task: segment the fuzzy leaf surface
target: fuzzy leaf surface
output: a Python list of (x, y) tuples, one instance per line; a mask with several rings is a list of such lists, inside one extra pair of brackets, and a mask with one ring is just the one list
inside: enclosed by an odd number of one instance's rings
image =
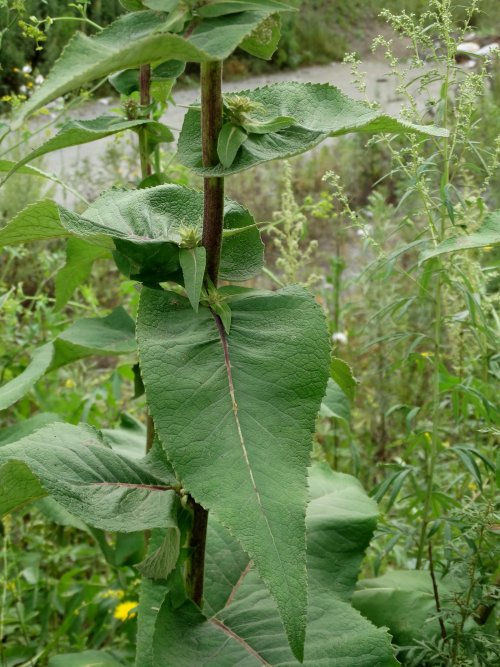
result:
[[(394, 657), (388, 634), (372, 625), (350, 606), (349, 601), (354, 589), (361, 561), (376, 525), (377, 507), (353, 477), (331, 471), (327, 466), (315, 465), (310, 469), (310, 501), (307, 511), (307, 558), (310, 586), (304, 666), (313, 667), (394, 667), (398, 664)], [(178, 667), (195, 667), (201, 664), (212, 667), (255, 666), (295, 667), (300, 664), (291, 653), (273, 600), (237, 543), (223, 528), (211, 519), (207, 546), (206, 597), (207, 619), (190, 601), (174, 610), (168, 596), (163, 604), (157, 620), (154, 643), (155, 667), (165, 664), (169, 649), (178, 659)]]
[(138, 67), (142, 64), (161, 62), (171, 58), (192, 62), (200, 62), (225, 59), (268, 16), (276, 10), (272, 8), (265, 8), (258, 11), (242, 12), (223, 17), (207, 18), (201, 21), (187, 38), (168, 32), (168, 16), (151, 11), (135, 12), (121, 17), (105, 29), (91, 37), (78, 32), (74, 35), (53, 67), (50, 75), (28, 101), (18, 109), (13, 126), (18, 128), (25, 118), (51, 101), (94, 80), (124, 69)]
[(484, 221), (478, 231), (471, 234), (449, 238), (445, 240), (432, 249), (424, 251), (420, 257), (420, 263), (429, 259), (443, 254), (452, 253), (462, 250), (482, 248), (489, 246), (494, 246), (500, 244), (500, 211), (496, 211), (486, 216)]
[(446, 136), (446, 130), (432, 126), (418, 126), (391, 117), (360, 102), (349, 98), (338, 89), (327, 84), (307, 84), (292, 82), (272, 84), (259, 89), (242, 91), (237, 93), (262, 106), (269, 118), (288, 117), (294, 119), (295, 124), (280, 130), (266, 133), (250, 133), (230, 167), (226, 168), (221, 164), (208, 168), (203, 166), (201, 151), (201, 140), (200, 109), (193, 107), (186, 114), (178, 145), (178, 158), (184, 165), (205, 176), (225, 176), (245, 170), (267, 161), (286, 158), (308, 151), (328, 137), (341, 135), (353, 132), (376, 133), (407, 133), (411, 132), (434, 136)]
[(115, 453), (102, 442), (97, 431), (85, 425), (76, 426), (60, 423), (46, 426), (19, 441), (0, 448), (0, 515), (4, 515), (29, 502), (49, 495), (70, 513), (96, 528), (118, 532), (131, 532), (165, 526), (175, 527), (176, 493), (168, 489), (170, 480), (150, 471), (147, 462), (128, 459)]
[(323, 314), (308, 291), (294, 286), (275, 293), (242, 290), (228, 301), (232, 314), (230, 335), (226, 334), (220, 320), (204, 305), (195, 313), (187, 300), (173, 293), (144, 289), (142, 293), (137, 328), (142, 373), (149, 405), (158, 433), (169, 459), (184, 487), (236, 536), (255, 563), (258, 570), (276, 600), (294, 651), (300, 656), (304, 639), (306, 598), (305, 541), (306, 471), (309, 459), (314, 421), (326, 385), (329, 356), (327, 334)]

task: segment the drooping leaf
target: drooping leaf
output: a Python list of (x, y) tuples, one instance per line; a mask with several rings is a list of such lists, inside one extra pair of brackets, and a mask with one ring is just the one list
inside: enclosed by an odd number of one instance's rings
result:
[(273, 293), (241, 290), (227, 301), (233, 314), (229, 336), (207, 306), (194, 313), (187, 299), (172, 293), (147, 289), (142, 292), (137, 329), (142, 373), (149, 405), (159, 435), (168, 457), (184, 487), (235, 535), (249, 554), (276, 600), (293, 649), (299, 656), (302, 651), (305, 623), (306, 590), (305, 571), (305, 542), (306, 468), (308, 463), (314, 419), (326, 384), (329, 354), (326, 328), (322, 312), (306, 290), (296, 287)]
[(247, 134), (240, 128), (229, 123), (225, 123), (222, 127), (218, 137), (217, 149), (217, 153), (220, 161), (225, 168), (230, 167), (233, 162), (240, 147), (247, 138)]
[(107, 249), (89, 243), (79, 238), (70, 238), (67, 243), (66, 250), (66, 263), (58, 272), (55, 279), (55, 294), (56, 298), (54, 307), (55, 311), (60, 311), (67, 303), (77, 288), (86, 282), (90, 275), (94, 262), (111, 256)]
[(355, 396), (355, 392), (358, 382), (354, 376), (351, 367), (346, 362), (339, 358), (333, 357), (331, 361), (331, 365), (330, 370), (332, 379), (335, 381), (350, 401), (353, 401)]
[[(398, 664), (394, 657), (388, 634), (372, 625), (349, 605), (364, 553), (376, 525), (377, 507), (353, 477), (332, 471), (326, 466), (314, 466), (310, 472), (310, 501), (307, 511), (307, 560), (310, 586), (304, 664), (309, 667), (394, 667)], [(236, 664), (248, 666), (291, 667), (300, 665), (290, 652), (275, 604), (236, 541), (211, 519), (209, 526), (205, 591), (207, 618), (190, 601), (174, 609), (168, 596), (162, 606), (157, 621), (154, 641), (155, 665), (168, 663), (168, 655), (177, 655), (176, 667), (196, 667), (201, 664), (231, 667)]]
[(342, 420), (348, 424), (350, 421), (350, 406), (349, 399), (339, 385), (331, 378), (329, 378), (325, 395), (322, 402), (320, 410), (320, 415), (324, 417), (335, 418)]
[[(102, 195), (80, 216), (49, 200), (43, 200), (24, 209), (0, 230), (0, 245), (12, 245), (31, 241), (74, 236), (105, 248), (116, 248), (115, 259), (121, 271), (133, 279), (153, 283), (179, 279), (180, 271), (178, 244), (182, 244), (185, 231), (201, 238), (203, 214), (203, 193), (176, 185), (168, 184), (140, 190), (110, 190)], [(261, 269), (263, 262), (263, 245), (254, 220), (246, 208), (230, 200), (226, 200), (224, 225), (227, 230), (242, 229), (241, 233), (235, 234), (223, 239), (221, 256), (220, 275), (222, 279), (239, 281), (251, 278)]]
[(186, 166), (203, 175), (226, 176), (252, 167), (270, 160), (287, 158), (309, 150), (330, 136), (337, 136), (352, 132), (377, 133), (419, 133), (435, 136), (446, 136), (446, 130), (432, 126), (418, 126), (394, 118), (361, 102), (350, 99), (338, 89), (327, 84), (306, 84), (294, 82), (288, 82), (270, 85), (259, 89), (242, 91), (238, 94), (262, 106), (271, 119), (285, 116), (295, 119), (295, 124), (280, 130), (262, 134), (250, 133), (230, 167), (226, 169), (221, 163), (214, 167), (204, 167), (201, 152), (201, 137), (200, 110), (193, 106), (186, 114), (178, 145), (178, 159)]
[(179, 259), (183, 275), (185, 288), (190, 302), (194, 310), (197, 311), (199, 304), (206, 264), (206, 251), (204, 247), (196, 247), (194, 248), (181, 248), (179, 254)]
[(32, 355), (31, 362), (22, 373), (0, 387), (0, 410), (4, 410), (22, 398), (36, 383), (45, 373), (51, 364), (53, 357), (53, 346), (51, 342), (35, 350)]
[(33, 160), (46, 154), (66, 148), (91, 142), (131, 129), (154, 124), (150, 119), (127, 120), (119, 116), (101, 116), (90, 120), (70, 120), (64, 123), (57, 134), (36, 149), (30, 152), (13, 166), (8, 176), (17, 171), (23, 166)]
[(46, 344), (34, 351), (30, 363), (22, 373), (0, 387), (0, 410), (5, 409), (23, 397), (37, 382), (45, 373), (83, 358), (95, 355), (114, 355), (134, 353), (136, 348), (134, 322), (122, 307), (118, 307), (107, 316), (100, 318), (85, 318), (75, 322), (58, 336), (54, 341)]
[(56, 98), (89, 82), (109, 75), (119, 70), (138, 67), (142, 64), (160, 62), (173, 58), (184, 61), (199, 62), (225, 59), (268, 16), (277, 10), (264, 7), (257, 11), (241, 12), (227, 16), (203, 19), (194, 29), (187, 38), (167, 32), (169, 28), (169, 16), (152, 11), (134, 12), (121, 17), (109, 26), (92, 37), (76, 32), (53, 67), (50, 75), (28, 100), (17, 111), (13, 127), (17, 128), (31, 114)]
[(486, 216), (483, 223), (477, 232), (461, 236), (457, 236), (447, 239), (431, 249), (422, 252), (419, 261), (423, 262), (431, 258), (448, 253), (452, 253), (463, 250), (483, 248), (500, 244), (500, 211), (496, 211)]
[(81, 653), (62, 654), (58, 656), (53, 657), (49, 660), (48, 667), (124, 667), (123, 663), (119, 662), (107, 653), (103, 651), (88, 650)]
[(0, 516), (8, 513), (29, 502), (48, 496), (52, 497), (67, 511), (91, 525), (104, 530), (120, 532), (132, 532), (159, 527), (176, 527), (176, 494), (171, 489), (171, 481), (150, 471), (146, 461), (137, 461), (120, 456), (104, 444), (95, 430), (85, 425), (53, 424), (44, 427), (15, 443), (0, 447)]

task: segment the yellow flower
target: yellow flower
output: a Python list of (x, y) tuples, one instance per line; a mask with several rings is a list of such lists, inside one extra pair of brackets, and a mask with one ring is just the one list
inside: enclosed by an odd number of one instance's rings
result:
[(138, 607), (138, 602), (132, 601), (125, 601), (116, 606), (114, 613), (114, 618), (119, 619), (117, 620), (125, 621), (136, 616), (136, 612), (134, 610)]
[(489, 246), (484, 246), (483, 249), (484, 252), (490, 252), (493, 248), (493, 246), (491, 245), (487, 245)]
[(423, 357), (429, 357), (433, 356), (434, 353), (431, 351), (424, 351), (419, 354)]
[(478, 488), (475, 482), (470, 482), (468, 485), (468, 489), (472, 491), (473, 492), (477, 491)]
[(76, 384), (73, 379), (70, 378), (65, 381), (65, 385), (64, 386), (68, 389), (73, 389), (76, 385)]

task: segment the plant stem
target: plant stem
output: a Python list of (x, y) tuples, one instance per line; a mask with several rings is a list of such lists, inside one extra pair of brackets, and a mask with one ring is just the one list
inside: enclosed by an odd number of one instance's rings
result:
[[(219, 161), (217, 151), (217, 140), (222, 124), (223, 103), (222, 98), (222, 62), (210, 62), (201, 64), (201, 87), (202, 109), (201, 113), (202, 133), (202, 145), (203, 163), (205, 167), (215, 166)], [(216, 286), (217, 282), (222, 238), (224, 198), (224, 179), (215, 177), (204, 178), (204, 190), (205, 194), (204, 203), (203, 244), (207, 253), (207, 275)]]
[[(427, 481), (416, 565), (416, 570), (421, 568), (432, 500), (434, 477), (438, 454), (439, 434), (441, 414), (440, 405), (440, 375), (442, 336), (442, 286), (443, 282), (442, 273), (443, 267), (439, 256), (436, 260), (435, 276), (436, 276), (434, 322), (433, 390), (432, 395), (432, 429), (430, 455), (428, 462)], [(440, 227), (438, 231), (433, 223), (432, 212), (428, 210), (430, 231), (435, 245), (442, 241), (445, 233), (447, 214), (446, 206), (442, 203), (440, 210)], [(450, 139), (446, 136), (443, 140), (443, 171), (441, 181), (442, 191), (446, 188), (450, 181)], [(445, 78), (442, 89), (443, 107), (443, 126), (446, 130), (448, 124), (448, 99), (450, 84), (450, 57), (448, 53)], [(437, 237), (433, 234), (433, 230), (437, 233)]]
[[(202, 103), (201, 112), (203, 165), (208, 167), (218, 164), (217, 141), (222, 124), (223, 103), (222, 98), (222, 62), (210, 62), (201, 64), (201, 95)], [(224, 179), (217, 177), (204, 178), (204, 214), (202, 242), (207, 254), (207, 263), (206, 276), (216, 287), (217, 283), (222, 239), (224, 204)], [(190, 496), (189, 503), (193, 513), (193, 525), (189, 541), (190, 555), (186, 565), (186, 585), (188, 593), (193, 601), (201, 607), (203, 596), (206, 536), (208, 519), (208, 512)]]
[[(144, 179), (151, 174), (151, 166), (147, 142), (147, 129), (144, 127), (140, 127), (138, 131), (139, 141), (139, 152), (140, 158), (142, 179)], [(144, 110), (150, 105), (150, 94), (151, 72), (151, 68), (149, 64), (145, 65), (141, 65), (139, 77), (140, 89), (140, 103)]]
[[(147, 108), (150, 104), (151, 68), (149, 64), (145, 64), (140, 67), (139, 79), (140, 95), (140, 103), (142, 107)], [(149, 158), (147, 143), (147, 133), (145, 128), (141, 127), (138, 132), (139, 142), (139, 151), (142, 181), (151, 174), (151, 164)], [(152, 447), (155, 435), (155, 429), (153, 420), (148, 412), (147, 419), (146, 454), (150, 451)]]

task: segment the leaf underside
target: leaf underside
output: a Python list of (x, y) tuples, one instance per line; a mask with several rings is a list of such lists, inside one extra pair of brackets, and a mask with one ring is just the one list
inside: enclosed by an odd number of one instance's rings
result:
[(0, 515), (4, 515), (30, 502), (49, 495), (72, 514), (96, 528), (119, 532), (131, 532), (159, 527), (176, 526), (175, 516), (177, 497), (169, 488), (173, 481), (171, 477), (159, 476), (156, 468), (150, 470), (147, 461), (139, 461), (120, 456), (102, 442), (97, 431), (85, 425), (77, 426), (59, 423), (46, 426), (14, 443), (0, 447)]
[(329, 137), (355, 132), (374, 133), (407, 133), (412, 132), (436, 136), (446, 136), (446, 130), (432, 126), (418, 126), (393, 118), (358, 101), (350, 99), (337, 88), (326, 84), (306, 84), (294, 82), (284, 82), (253, 90), (246, 90), (237, 93), (264, 107), (269, 118), (292, 117), (296, 123), (279, 131), (260, 134), (250, 132), (230, 166), (226, 168), (221, 164), (208, 168), (203, 166), (201, 151), (201, 118), (199, 109), (191, 108), (186, 114), (178, 145), (178, 157), (181, 163), (201, 175), (226, 176), (245, 170), (267, 161), (286, 158), (306, 152)]
[(227, 336), (219, 319), (204, 305), (195, 313), (187, 300), (172, 293), (146, 289), (142, 291), (137, 330), (142, 373), (149, 405), (159, 435), (168, 457), (185, 488), (236, 536), (251, 557), (278, 604), (293, 650), (300, 654), (304, 633), (306, 600), (305, 541), (306, 471), (309, 459), (314, 421), (326, 384), (329, 355), (327, 333), (323, 314), (309, 293), (295, 286), (275, 293), (242, 291), (228, 302), (232, 312), (231, 332)]

